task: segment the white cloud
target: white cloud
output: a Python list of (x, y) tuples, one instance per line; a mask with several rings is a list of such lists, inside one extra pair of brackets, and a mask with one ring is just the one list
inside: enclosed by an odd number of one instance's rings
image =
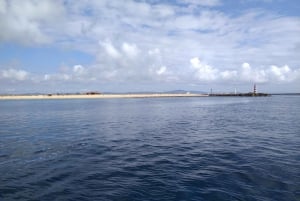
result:
[(160, 53), (160, 49), (158, 48), (154, 48), (156, 49), (152, 49), (148, 51), (148, 54), (151, 55), (159, 55)]
[(191, 66), (192, 68), (196, 70), (195, 74), (196, 76), (199, 80), (208, 81), (212, 81), (217, 79), (218, 77), (219, 71), (216, 69), (206, 64), (200, 63), (202, 62), (198, 59), (200, 58), (195, 57), (190, 60)]
[(47, 74), (45, 74), (43, 80), (47, 81), (51, 79), (51, 75)]
[(44, 1), (30, 0), (25, 0), (21, 1), (15, 0), (0, 0), (0, 41), (17, 42), (28, 45), (44, 43), (50, 42), (53, 38), (47, 32), (47, 26), (55, 25), (54, 23), (61, 21), (64, 13), (64, 8), (60, 1), (42, 0)]
[[(179, 72), (173, 71), (165, 66), (159, 66), (153, 63), (147, 67), (147, 72), (143, 69), (134, 68), (132, 69), (128, 68), (126, 69), (122, 68), (118, 70), (114, 68), (110, 69), (102, 68), (95, 66), (85, 67), (81, 65), (75, 65), (64, 72), (58, 73), (39, 75), (22, 70), (10, 69), (0, 71), (0, 82), (9, 80), (11, 84), (17, 81), (26, 81), (34, 84), (39, 83), (39, 85), (56, 84), (86, 84), (91, 84), (93, 83), (102, 85), (106, 82), (124, 85), (130, 83), (143, 83), (147, 82), (154, 83), (171, 83), (183, 81), (187, 83), (207, 83), (211, 84), (216, 83), (238, 83), (242, 84), (265, 83), (275, 84), (282, 83), (289, 83), (300, 79), (300, 69), (292, 69), (286, 65), (280, 67), (273, 65), (263, 68), (252, 68), (249, 63), (243, 63), (238, 70), (224, 70), (211, 66), (200, 61), (198, 57), (190, 59), (190, 68), (193, 70), (184, 74)], [(139, 74), (138, 78), (135, 73)]]
[(239, 75), (239, 79), (243, 81), (250, 82), (260, 83), (264, 83), (268, 81), (268, 75), (267, 75), (265, 70), (263, 69), (252, 69), (252, 68), (249, 63), (243, 63), (242, 66), (242, 68)]
[(239, 70), (221, 70), (200, 62), (199, 58), (195, 57), (190, 60), (191, 66), (195, 71), (195, 77), (200, 81), (210, 81), (208, 82), (216, 81), (220, 82), (229, 80), (234, 82), (255, 83), (264, 83), (281, 82), (281, 83), (294, 81), (300, 78), (300, 69), (291, 70), (287, 65), (280, 67), (273, 65), (269, 67), (265, 68), (252, 68), (249, 63), (244, 62)]
[(191, 4), (202, 6), (216, 6), (221, 4), (220, 0), (179, 0), (179, 2), (181, 2)]
[(28, 79), (29, 77), (29, 73), (27, 71), (14, 69), (9, 69), (5, 70), (2, 70), (0, 76), (1, 74), (0, 78), (3, 77), (1, 78), (12, 80), (23, 81)]
[(48, 82), (63, 81), (72, 81), (72, 77), (71, 74), (62, 73), (60, 74), (46, 74), (42, 77), (44, 78), (42, 79), (37, 78), (36, 82), (40, 82), (39, 83), (44, 81)]
[(108, 41), (101, 43), (100, 41), (100, 46), (101, 44), (104, 48), (107, 54), (113, 58), (120, 58), (121, 56), (121, 55), (117, 49), (112, 45), (110, 41)]
[(159, 75), (161, 75), (165, 73), (167, 69), (166, 66), (163, 66), (155, 72)]
[(244, 71), (249, 71), (251, 69), (250, 64), (245, 62), (245, 63), (242, 64), (242, 67)]
[(51, 74), (45, 74), (42, 78), (36, 77), (38, 76), (35, 77), (37, 82), (46, 81), (51, 81), (51, 82), (55, 81), (59, 81), (78, 82), (88, 82), (94, 79), (95, 75), (93, 75), (94, 72), (89, 69), (88, 69), (83, 66), (78, 64), (79, 65), (75, 65), (71, 68), (66, 68), (63, 72)]
[(276, 80), (281, 81), (293, 81), (295, 79), (300, 78), (300, 69), (294, 70), (292, 70), (288, 67), (290, 66), (285, 65), (281, 67), (280, 67), (273, 65), (268, 69), (268, 73), (270, 74), (270, 77)]
[(232, 80), (235, 80), (237, 78), (238, 74), (238, 72), (234, 70), (232, 71), (228, 70), (224, 70), (226, 71), (223, 71), (220, 73), (221, 77), (221, 79), (226, 80), (230, 80), (228, 81)]
[(74, 66), (73, 67), (73, 72), (76, 74), (82, 75), (83, 74), (85, 70), (83, 66), (81, 65), (76, 65)]
[(134, 44), (129, 44), (125, 42), (124, 44), (123, 42), (122, 48), (123, 52), (129, 57), (133, 58), (137, 56), (139, 52), (139, 51), (136, 45)]

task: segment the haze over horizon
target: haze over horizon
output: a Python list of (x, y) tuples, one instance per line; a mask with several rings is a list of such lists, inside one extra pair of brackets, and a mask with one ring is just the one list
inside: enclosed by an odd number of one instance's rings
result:
[(192, 90), (208, 92), (212, 87), (215, 91), (232, 92), (235, 88), (240, 92), (252, 91), (253, 83), (257, 84), (258, 92), (300, 92), (300, 4), (298, 0), (161, 0), (128, 0), (124, 1), (110, 0), (80, 0), (76, 1), (66, 0), (0, 0), (0, 93), (41, 93), (97, 91), (124, 92), (149, 91)]

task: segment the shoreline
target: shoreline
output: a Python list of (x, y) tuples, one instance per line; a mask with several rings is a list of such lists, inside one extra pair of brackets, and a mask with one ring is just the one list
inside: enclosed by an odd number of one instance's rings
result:
[(0, 95), (0, 100), (33, 100), (54, 99), (108, 99), (127, 98), (163, 98), (170, 97), (168, 98), (181, 97), (208, 97), (208, 95), (206, 94), (189, 94), (185, 93), (187, 94), (98, 94), (88, 95), (84, 94), (72, 95)]

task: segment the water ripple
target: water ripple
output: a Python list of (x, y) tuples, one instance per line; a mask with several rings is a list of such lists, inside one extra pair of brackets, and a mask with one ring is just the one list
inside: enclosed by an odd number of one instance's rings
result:
[(299, 148), (300, 141), (299, 130), (300, 120), (298, 115), (300, 111), (299, 98), (290, 99), (286, 97), (273, 97), (260, 99), (244, 98), (164, 99), (89, 100), (5, 101), (0, 103), (1, 118), (0, 123), (0, 200), (198, 200), (250, 200), (299, 200), (300, 179)]

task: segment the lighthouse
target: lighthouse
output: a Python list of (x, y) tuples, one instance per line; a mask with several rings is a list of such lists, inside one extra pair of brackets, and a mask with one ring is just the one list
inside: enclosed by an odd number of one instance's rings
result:
[(256, 93), (256, 84), (254, 84), (253, 90), (253, 94), (255, 97)]

